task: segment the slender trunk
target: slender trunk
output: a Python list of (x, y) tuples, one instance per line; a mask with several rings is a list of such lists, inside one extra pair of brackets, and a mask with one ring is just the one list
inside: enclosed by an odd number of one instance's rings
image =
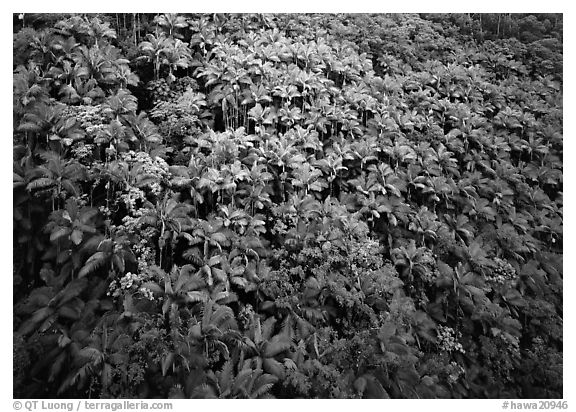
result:
[(138, 44), (136, 41), (136, 13), (132, 13), (132, 37), (134, 40), (134, 46), (137, 46)]
[(137, 13), (137, 39), (138, 43), (140, 42), (140, 38), (141, 22), (141, 17), (140, 13)]
[(480, 32), (480, 37), (483, 41), (483, 36), (482, 19), (482, 13), (479, 13)]

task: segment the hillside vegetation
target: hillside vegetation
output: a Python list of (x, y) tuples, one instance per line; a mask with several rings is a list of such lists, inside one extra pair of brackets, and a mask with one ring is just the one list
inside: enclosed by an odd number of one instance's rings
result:
[(31, 15), (14, 16), (13, 139), (14, 397), (135, 398), (562, 398), (563, 97), (562, 15), (183, 15), (167, 14)]

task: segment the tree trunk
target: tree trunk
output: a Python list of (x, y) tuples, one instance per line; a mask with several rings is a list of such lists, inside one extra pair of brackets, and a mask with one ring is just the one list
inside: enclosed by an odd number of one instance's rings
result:
[(134, 45), (137, 46), (136, 31), (136, 13), (132, 13), (132, 30)]
[(141, 25), (141, 17), (140, 13), (137, 13), (137, 33), (136, 31), (137, 39), (137, 43), (141, 42), (140, 41)]

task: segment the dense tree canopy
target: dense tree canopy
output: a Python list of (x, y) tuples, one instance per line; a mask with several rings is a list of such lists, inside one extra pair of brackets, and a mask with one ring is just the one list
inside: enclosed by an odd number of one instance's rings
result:
[(28, 14), (14, 16), (13, 136), (14, 226), (14, 397), (333, 398), (562, 398), (562, 287), (563, 207), (562, 16), (498, 14), (422, 15), (214, 15), (136, 14), (58, 15)]

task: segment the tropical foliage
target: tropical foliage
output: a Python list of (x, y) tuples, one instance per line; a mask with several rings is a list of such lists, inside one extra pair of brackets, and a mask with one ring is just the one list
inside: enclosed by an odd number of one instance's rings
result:
[(562, 15), (247, 15), (103, 14), (99, 15), (25, 15), (15, 18), (13, 95), (14, 397), (338, 398), (561, 398), (563, 337), (563, 206)]

